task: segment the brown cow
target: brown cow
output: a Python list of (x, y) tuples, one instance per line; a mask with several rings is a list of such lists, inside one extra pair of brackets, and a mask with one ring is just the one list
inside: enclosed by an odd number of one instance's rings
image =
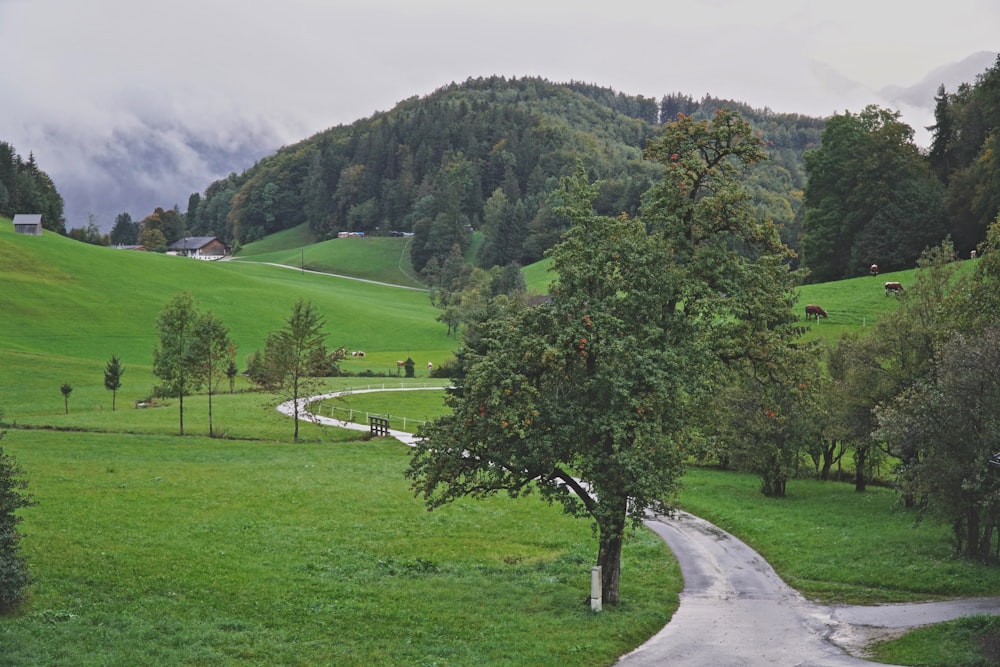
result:
[(815, 317), (817, 322), (820, 317), (827, 318), (828, 314), (820, 305), (810, 304), (805, 306), (805, 314), (807, 320)]
[(870, 275), (874, 277), (878, 276), (878, 271), (879, 271), (878, 267), (876, 264), (872, 264), (870, 268)]
[(896, 295), (903, 291), (903, 286), (898, 282), (886, 282), (884, 286), (885, 288), (885, 295), (888, 296), (891, 294)]

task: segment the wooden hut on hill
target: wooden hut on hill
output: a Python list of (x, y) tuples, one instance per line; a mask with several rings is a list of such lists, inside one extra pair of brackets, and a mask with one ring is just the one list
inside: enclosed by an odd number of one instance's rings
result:
[(15, 233), (29, 235), (42, 236), (42, 214), (15, 214), (13, 221), (13, 225)]

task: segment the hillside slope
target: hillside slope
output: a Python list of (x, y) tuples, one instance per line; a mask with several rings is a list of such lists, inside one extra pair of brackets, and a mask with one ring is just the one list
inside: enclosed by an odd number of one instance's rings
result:
[(748, 181), (760, 214), (776, 221), (793, 247), (797, 242), (797, 221), (804, 181), (803, 151), (818, 144), (823, 120), (791, 114), (779, 114), (709, 97), (700, 100), (665, 98), (663, 105), (594, 86), (552, 83), (543, 79), (487, 77), (447, 86), (426, 96), (405, 100), (390, 111), (325, 131), (275, 152), (244, 172), (209, 184), (195, 211), (188, 211), (188, 226), (196, 234), (211, 234), (244, 244), (285, 229), (307, 225), (316, 239), (330, 238), (340, 231), (359, 231), (377, 235), (393, 230), (415, 231), (413, 262), (418, 271), (431, 256), (441, 260), (456, 244), (467, 247), (466, 229), (482, 227), (488, 240), (478, 257), (483, 265), (536, 262), (557, 239), (565, 224), (550, 209), (560, 181), (582, 163), (601, 188), (595, 205), (599, 214), (637, 213), (642, 194), (659, 175), (659, 167), (643, 159), (643, 148), (659, 132), (659, 123), (674, 118), (677, 111), (705, 118), (721, 107), (734, 108), (747, 117), (765, 141), (771, 158)]
[(61, 382), (86, 376), (89, 382), (98, 382), (105, 362), (115, 353), (125, 362), (130, 382), (151, 383), (152, 350), (156, 339), (155, 318), (174, 292), (190, 291), (201, 309), (218, 314), (239, 346), (238, 365), (243, 369), (246, 355), (261, 347), (266, 335), (282, 326), (296, 298), (312, 301), (326, 320), (327, 346), (367, 351), (365, 365), (356, 364), (353, 368), (395, 369), (395, 360), (412, 354), (441, 363), (449, 356), (457, 341), (446, 336), (446, 328), (434, 320), (437, 315), (425, 292), (295, 271), (267, 265), (235, 262), (201, 262), (192, 259), (86, 245), (55, 234), (33, 237), (14, 234), (9, 221), (0, 219), (0, 308), (4, 325), (0, 329), (0, 406), (58, 392)]

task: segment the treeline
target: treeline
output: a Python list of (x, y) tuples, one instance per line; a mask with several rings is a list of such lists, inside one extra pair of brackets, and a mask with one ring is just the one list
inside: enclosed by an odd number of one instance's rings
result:
[(8, 142), (0, 141), (0, 215), (8, 217), (24, 213), (42, 215), (43, 228), (65, 234), (64, 202), (50, 177), (38, 167), (33, 154), (25, 161)]
[(926, 154), (914, 144), (913, 128), (900, 121), (900, 113), (872, 105), (857, 114), (847, 113), (828, 118), (820, 147), (806, 154), (808, 181), (801, 253), (803, 264), (809, 268), (811, 281), (824, 282), (867, 273), (873, 262), (883, 270), (912, 268), (923, 250), (950, 238), (957, 254), (966, 257), (986, 238), (986, 230), (1000, 209), (1000, 148), (997, 130), (1000, 126), (1000, 57), (995, 65), (977, 78), (976, 84), (963, 84), (951, 95), (941, 86), (937, 93), (932, 145)]
[(475, 258), (481, 267), (536, 262), (564, 231), (567, 223), (554, 214), (552, 196), (561, 177), (570, 175), (580, 161), (599, 185), (595, 208), (600, 215), (636, 214), (642, 193), (661, 177), (663, 168), (644, 159), (643, 150), (659, 131), (664, 109), (671, 113), (680, 107), (692, 115), (706, 117), (722, 106), (738, 110), (767, 141), (772, 161), (756, 175), (750, 191), (760, 213), (782, 226), (784, 240), (795, 247), (805, 176), (802, 154), (818, 143), (823, 121), (795, 115), (780, 115), (706, 97), (698, 102), (674, 94), (657, 101), (582, 83), (559, 85), (536, 78), (489, 77), (448, 85), (423, 98), (406, 99), (390, 111), (330, 129), (281, 150), (246, 171), (212, 183), (203, 194), (192, 194), (186, 218), (190, 234), (215, 235), (236, 246), (296, 225), (307, 224), (318, 240), (335, 237), (340, 230), (370, 233), (413, 232), (412, 257), (418, 271), (433, 259), (442, 266), (455, 249), (466, 251), (473, 230), (482, 230), (483, 240)]

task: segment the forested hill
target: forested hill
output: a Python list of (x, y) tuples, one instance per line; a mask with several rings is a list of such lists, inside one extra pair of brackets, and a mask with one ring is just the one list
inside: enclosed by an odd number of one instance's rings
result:
[(212, 183), (202, 195), (192, 195), (187, 214), (188, 230), (195, 234), (212, 234), (239, 245), (305, 223), (319, 241), (343, 231), (383, 234), (414, 231), (413, 260), (418, 271), (433, 257), (441, 261), (457, 248), (465, 251), (471, 229), (481, 229), (485, 240), (476, 257), (482, 266), (535, 262), (564, 230), (551, 211), (551, 193), (580, 160), (601, 188), (597, 205), (599, 214), (637, 213), (641, 195), (659, 174), (659, 166), (643, 160), (643, 149), (662, 123), (681, 113), (707, 117), (720, 107), (735, 108), (762, 134), (772, 159), (748, 178), (761, 215), (783, 226), (785, 241), (795, 247), (805, 177), (803, 151), (818, 145), (823, 126), (822, 119), (772, 113), (717, 99), (667, 95), (659, 101), (582, 83), (556, 84), (537, 78), (508, 79), (494, 76), (448, 85), (424, 97), (407, 99), (392, 109), (346, 126), (336, 126), (278, 151), (246, 171)]
[(64, 202), (51, 179), (46, 172), (40, 169), (32, 153), (26, 161), (18, 154), (14, 146), (4, 141), (0, 141), (0, 215), (11, 218), (20, 213), (41, 214), (43, 228), (65, 234)]

